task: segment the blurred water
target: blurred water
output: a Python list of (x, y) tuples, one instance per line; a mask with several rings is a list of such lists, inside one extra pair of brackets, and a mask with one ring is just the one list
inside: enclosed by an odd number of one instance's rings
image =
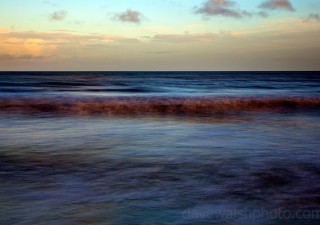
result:
[[(0, 224), (42, 224), (46, 225), (75, 224), (143, 224), (147, 225), (160, 224), (320, 224), (320, 113), (318, 104), (310, 109), (290, 107), (280, 111), (269, 110), (243, 111), (239, 113), (199, 114), (168, 113), (159, 115), (147, 114), (103, 115), (58, 115), (50, 112), (29, 114), (19, 111), (4, 112), (3, 105), (0, 111)], [(0, 94), (3, 102), (28, 98), (36, 99), (53, 98), (55, 102), (64, 97), (86, 98), (113, 96), (146, 97), (151, 98), (155, 96), (184, 97), (232, 96), (237, 97), (302, 97), (306, 99), (319, 97), (320, 76), (316, 73), (229, 73), (216, 74), (204, 73), (109, 73), (78, 73), (62, 74), (46, 73), (0, 74)], [(132, 88), (148, 90), (148, 92), (132, 91)], [(121, 85), (131, 91), (117, 90)], [(99, 88), (105, 90), (100, 92), (90, 90)]]
[(36, 96), (121, 96), (227, 96), (261, 96), (265, 95), (270, 96), (297, 96), (320, 95), (320, 77), (318, 72), (0, 72), (0, 91), (1, 95)]

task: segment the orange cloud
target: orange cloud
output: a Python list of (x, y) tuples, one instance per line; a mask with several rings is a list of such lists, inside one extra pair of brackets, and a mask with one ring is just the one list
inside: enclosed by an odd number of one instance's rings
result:
[[(0, 32), (0, 51), (2, 56), (1, 58), (2, 60), (6, 59), (10, 60), (15, 58), (19, 59), (20, 56), (32, 56), (26, 58), (39, 57), (47, 57), (51, 55), (57, 48), (57, 46), (42, 39), (34, 38), (22, 38), (18, 36), (11, 35), (10, 36), (8, 32), (6, 33), (2, 32), (1, 34)], [(4, 56), (8, 56), (9, 57), (4, 57)]]
[[(53, 56), (53, 55), (58, 56), (61, 49), (65, 48), (67, 46), (72, 49), (79, 49), (79, 47), (90, 46), (101, 46), (110, 44), (114, 42), (121, 43), (134, 43), (139, 41), (138, 39), (115, 36), (100, 34), (90, 34), (86, 35), (82, 34), (76, 34), (64, 32), (12, 32), (5, 29), (0, 29), (0, 50), (2, 57), (0, 57), (2, 60), (6, 59), (10, 60), (17, 59), (31, 59), (34, 57), (38, 57), (47, 58)], [(24, 56), (31, 56), (29, 57), (22, 57)]]

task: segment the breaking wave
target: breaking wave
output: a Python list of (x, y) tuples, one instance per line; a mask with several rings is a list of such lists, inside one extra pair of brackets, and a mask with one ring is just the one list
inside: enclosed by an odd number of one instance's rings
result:
[(251, 111), (272, 111), (314, 109), (320, 109), (320, 98), (281, 97), (273, 98), (242, 97), (236, 98), (193, 98), (191, 97), (187, 98), (177, 97), (173, 98), (157, 97), (118, 97), (116, 98), (108, 97), (106, 98), (0, 98), (0, 112), (5, 113), (20, 113), (24, 114), (43, 113), (48, 113), (66, 115), (115, 115), (148, 114), (154, 114), (175, 115), (179, 114), (192, 115), (228, 113)]

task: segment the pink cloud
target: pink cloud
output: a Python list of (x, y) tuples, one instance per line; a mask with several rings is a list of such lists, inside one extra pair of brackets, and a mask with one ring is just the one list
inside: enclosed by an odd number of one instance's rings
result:
[(208, 0), (208, 1), (204, 3), (201, 7), (196, 10), (196, 13), (205, 14), (203, 15), (212, 16), (219, 16), (217, 15), (237, 18), (241, 18), (245, 16), (249, 16), (251, 15), (249, 12), (238, 10), (234, 8), (235, 4), (235, 2), (231, 0)]
[(294, 11), (294, 9), (292, 5), (289, 0), (268, 0), (264, 2), (260, 5), (260, 8), (271, 10), (282, 9), (292, 11)]

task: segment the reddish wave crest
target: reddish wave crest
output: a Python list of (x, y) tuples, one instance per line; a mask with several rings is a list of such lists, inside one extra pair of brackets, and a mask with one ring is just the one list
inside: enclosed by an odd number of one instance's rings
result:
[(121, 98), (86, 98), (82, 99), (62, 98), (0, 98), (0, 113), (20, 113), (24, 114), (45, 113), (68, 115), (114, 115), (163, 114), (174, 115), (178, 114), (195, 115), (203, 114), (228, 113), (247, 111), (288, 110), (295, 110), (312, 108), (313, 109), (320, 109), (320, 97), (310, 98), (287, 97), (269, 98), (246, 97), (232, 98), (196, 98), (190, 97), (182, 98), (140, 97)]

